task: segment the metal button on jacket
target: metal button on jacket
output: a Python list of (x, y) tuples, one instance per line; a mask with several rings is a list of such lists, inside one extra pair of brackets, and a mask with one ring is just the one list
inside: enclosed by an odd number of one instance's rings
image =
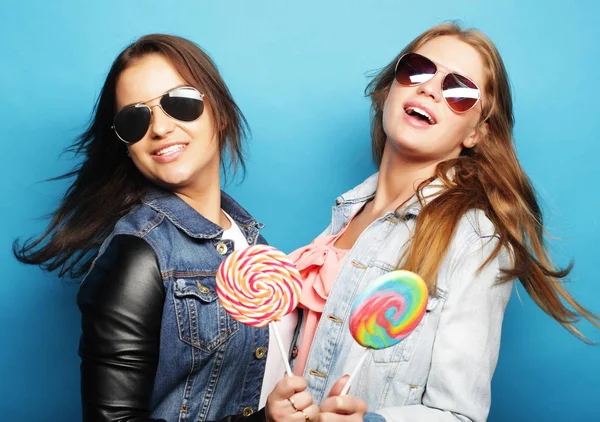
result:
[(228, 250), (227, 245), (224, 243), (219, 243), (216, 247), (217, 252), (222, 255), (226, 254)]
[(257, 359), (262, 359), (265, 357), (267, 350), (265, 347), (258, 347), (255, 351), (255, 355)]
[(199, 283), (197, 283), (199, 293), (206, 294), (210, 293), (210, 290), (206, 287)]

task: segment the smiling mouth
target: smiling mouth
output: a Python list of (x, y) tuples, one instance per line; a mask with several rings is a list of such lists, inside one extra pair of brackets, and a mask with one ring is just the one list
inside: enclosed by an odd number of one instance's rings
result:
[(415, 117), (431, 125), (435, 125), (436, 121), (425, 111), (418, 107), (414, 106), (410, 106), (405, 109), (405, 112), (410, 116)]
[(181, 150), (185, 148), (187, 146), (184, 144), (177, 144), (175, 145), (169, 146), (167, 147), (152, 153), (152, 155), (160, 156), (170, 154)]

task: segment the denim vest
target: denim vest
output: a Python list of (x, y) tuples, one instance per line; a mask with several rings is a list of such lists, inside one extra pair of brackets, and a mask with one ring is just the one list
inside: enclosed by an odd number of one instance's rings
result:
[[(491, 395), (490, 383), (497, 362), (503, 316), (511, 291), (512, 283), (496, 284), (500, 269), (511, 266), (505, 250), (478, 272), (499, 242), (493, 225), (481, 210), (471, 210), (461, 218), (438, 274), (436, 295), (429, 298), (424, 318), (412, 333), (397, 345), (386, 349), (371, 351), (353, 383), (349, 394), (365, 399), (369, 412), (376, 412), (390, 422), (485, 421), (489, 410)], [(359, 237), (343, 261), (330, 292), (313, 340), (304, 373), (315, 402), (320, 403), (338, 379), (354, 370), (364, 350), (351, 336), (348, 326), (349, 312), (354, 299), (364, 287), (379, 276), (395, 269), (412, 236), (421, 206), (415, 195), (399, 213), (389, 212), (369, 225)], [(322, 235), (337, 234), (375, 193), (378, 178), (377, 174), (337, 199), (330, 225)], [(423, 190), (428, 202), (444, 188), (435, 181)]]
[[(198, 420), (217, 420), (227, 415), (238, 414), (249, 415), (258, 409), (259, 400), (266, 360), (264, 353), (255, 353), (258, 348), (268, 348), (268, 328), (253, 328), (233, 320), (221, 305), (217, 297), (215, 282), (216, 271), (220, 264), (235, 249), (231, 240), (222, 240), (223, 229), (206, 219), (177, 196), (169, 192), (155, 188), (144, 199), (140, 205), (118, 221), (113, 231), (100, 248), (97, 259), (103, 254), (114, 236), (123, 234), (137, 236), (147, 241), (156, 253), (166, 294), (162, 317), (159, 359), (152, 397), (151, 416), (171, 421)], [(267, 243), (257, 230), (264, 226), (257, 222), (229, 196), (221, 192), (221, 207), (236, 221), (250, 245)]]

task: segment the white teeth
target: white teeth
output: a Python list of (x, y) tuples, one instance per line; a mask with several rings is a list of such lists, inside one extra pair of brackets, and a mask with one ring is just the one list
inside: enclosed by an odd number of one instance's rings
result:
[(158, 152), (155, 153), (155, 155), (159, 156), (175, 152), (184, 148), (185, 148), (185, 145), (179, 144), (175, 145), (173, 145), (158, 151)]
[(435, 122), (429, 114), (425, 111), (417, 107), (415, 107), (411, 106), (406, 109), (406, 112), (410, 114), (411, 113), (415, 113), (419, 114), (423, 116), (428, 120), (430, 124), (434, 124)]

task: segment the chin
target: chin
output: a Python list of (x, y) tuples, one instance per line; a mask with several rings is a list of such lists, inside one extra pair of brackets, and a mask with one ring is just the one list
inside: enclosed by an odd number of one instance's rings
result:
[(171, 190), (187, 185), (190, 181), (190, 176), (187, 174), (171, 174), (169, 175), (162, 175), (158, 176), (155, 182), (156, 184), (165, 188)]
[(416, 139), (415, 135), (410, 137), (400, 137), (392, 140), (388, 138), (388, 142), (390, 142), (392, 147), (395, 152), (400, 153), (404, 153), (417, 154), (422, 152), (425, 140)]

